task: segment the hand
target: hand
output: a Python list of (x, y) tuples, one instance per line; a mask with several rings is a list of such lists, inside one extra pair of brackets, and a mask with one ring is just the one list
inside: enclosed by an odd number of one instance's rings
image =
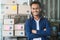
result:
[(38, 32), (36, 30), (32, 30), (32, 33), (36, 34)]

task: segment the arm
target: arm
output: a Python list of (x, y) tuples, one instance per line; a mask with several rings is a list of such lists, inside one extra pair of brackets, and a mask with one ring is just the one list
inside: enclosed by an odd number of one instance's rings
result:
[(46, 30), (47, 31), (41, 30), (37, 30), (37, 34), (41, 36), (50, 36), (51, 30), (50, 25), (48, 21), (48, 20), (43, 21), (45, 22)]
[(25, 24), (25, 28), (26, 36), (29, 38), (35, 38), (37, 36), (39, 36), (32, 33), (31, 32), (31, 25), (29, 24), (31, 24), (28, 19)]

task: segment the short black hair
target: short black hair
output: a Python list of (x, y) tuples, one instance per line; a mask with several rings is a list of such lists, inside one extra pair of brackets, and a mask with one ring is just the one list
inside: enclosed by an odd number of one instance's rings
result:
[(30, 3), (30, 6), (32, 6), (32, 4), (38, 4), (41, 9), (41, 3), (37, 1), (34, 1)]

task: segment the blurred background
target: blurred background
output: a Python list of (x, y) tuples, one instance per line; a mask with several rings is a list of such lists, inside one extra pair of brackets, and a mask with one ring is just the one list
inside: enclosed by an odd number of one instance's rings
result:
[(60, 40), (60, 0), (0, 0), (0, 40), (27, 40), (27, 38), (25, 34), (25, 25), (24, 27), (26, 19), (29, 19), (30, 15), (31, 17), (30, 3), (34, 1), (39, 1), (41, 3), (42, 9), (42, 15), (46, 18), (48, 19), (51, 24), (51, 28), (52, 32), (51, 30), (51, 36), (48, 36), (48, 39), (51, 40)]

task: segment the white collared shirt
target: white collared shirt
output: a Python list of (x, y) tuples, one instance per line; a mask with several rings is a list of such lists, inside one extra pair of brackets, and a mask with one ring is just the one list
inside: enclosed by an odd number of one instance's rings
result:
[[(41, 30), (39, 28), (39, 24), (40, 18), (39, 20), (35, 20), (36, 22), (36, 30)], [(40, 36), (39, 38), (33, 38), (33, 40), (42, 40)]]
[(40, 38), (35, 38), (32, 40), (43, 40)]
[(39, 28), (39, 24), (40, 18), (39, 20), (35, 20), (36, 22), (36, 29), (39, 30), (41, 30)]

